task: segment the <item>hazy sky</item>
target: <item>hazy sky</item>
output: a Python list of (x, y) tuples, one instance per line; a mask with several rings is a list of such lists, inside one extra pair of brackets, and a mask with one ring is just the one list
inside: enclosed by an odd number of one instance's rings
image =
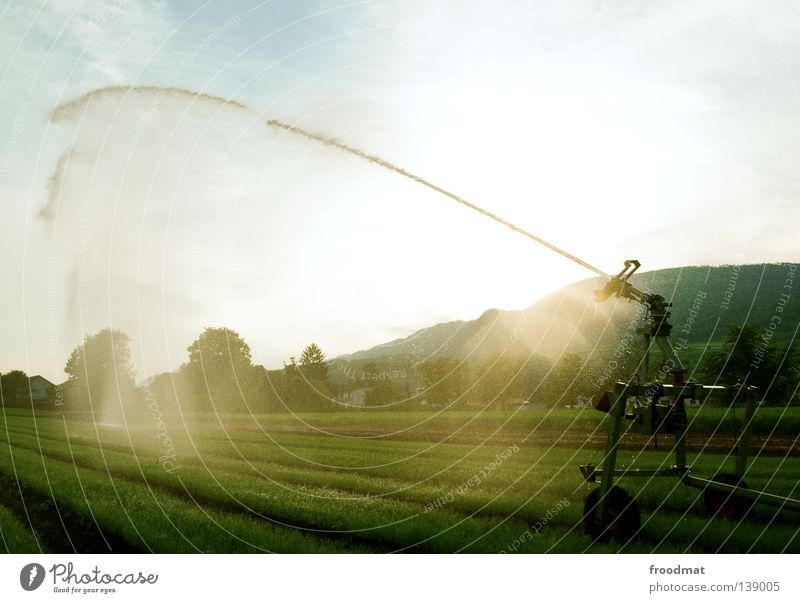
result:
[[(230, 326), (249, 341), (256, 361), (273, 367), (314, 340), (331, 356), (371, 346), (441, 320), (474, 318), (489, 307), (520, 308), (567, 282), (590, 276), (589, 272), (446, 199), (375, 166), (263, 126), (270, 117), (293, 122), (377, 154), (515, 222), (611, 273), (632, 256), (649, 268), (695, 264), (797, 260), (800, 178), (800, 4), (793, 2), (364, 1), (174, 2), (4, 1), (0, 10), (0, 247), (3, 263), (1, 371), (18, 368), (61, 381), (68, 352), (86, 335), (109, 325), (129, 332), (139, 376), (175, 368), (186, 360), (186, 347), (205, 326)], [(111, 84), (186, 88), (248, 104), (253, 110), (164, 93), (107, 95), (51, 121), (54, 107)]]

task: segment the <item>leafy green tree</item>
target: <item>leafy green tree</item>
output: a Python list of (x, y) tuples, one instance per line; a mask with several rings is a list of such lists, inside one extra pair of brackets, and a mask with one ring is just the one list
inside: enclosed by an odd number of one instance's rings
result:
[[(613, 389), (615, 382), (638, 382), (640, 371), (643, 365), (644, 349), (643, 340), (639, 334), (629, 332), (622, 335), (614, 348), (592, 352), (586, 361), (585, 371), (592, 373), (595, 386), (598, 391)], [(665, 361), (657, 345), (653, 342), (650, 355), (650, 380), (654, 379), (654, 372), (658, 371)]]
[(472, 375), (474, 385), (472, 389), (472, 397), (474, 404), (482, 408), (493, 407), (502, 407), (510, 403), (519, 403), (530, 396), (537, 388), (546, 369), (542, 358), (537, 356), (525, 357), (498, 353), (473, 368)]
[(470, 375), (466, 363), (445, 357), (438, 357), (419, 365), (416, 370), (424, 391), (419, 396), (433, 407), (458, 407), (466, 405), (467, 400), (466, 393), (469, 386)]
[(405, 408), (409, 405), (409, 388), (407, 384), (400, 383), (389, 380), (385, 380), (372, 383), (367, 387), (364, 396), (365, 405), (375, 407), (379, 406), (388, 408), (386, 410)]
[[(191, 373), (187, 364), (183, 364), (178, 371), (162, 373), (152, 378), (148, 386), (156, 405), (149, 409), (151, 413), (156, 411), (164, 415), (177, 415), (181, 413), (190, 413), (197, 409), (195, 390), (194, 385), (191, 380)], [(148, 400), (148, 405), (153, 405), (153, 400)]]
[(30, 394), (28, 378), (25, 372), (20, 370), (13, 370), (0, 376), (0, 406), (8, 408), (30, 406)]
[(406, 408), (411, 404), (409, 400), (409, 386), (392, 377), (393, 371), (380, 370), (374, 362), (368, 362), (362, 368), (362, 381), (366, 386), (364, 394), (364, 402), (366, 406), (377, 407), (385, 407), (389, 410), (394, 409)]
[(312, 381), (302, 373), (295, 357), (291, 356), (288, 363), (284, 362), (283, 372), (280, 384), (280, 397), (283, 406), (294, 412), (302, 412), (320, 410), (324, 405), (317, 387), (321, 385)]
[(239, 334), (228, 328), (212, 328), (208, 327), (187, 349), (189, 358), (186, 368), (195, 398), (197, 409), (205, 411), (213, 409), (219, 412), (241, 412), (249, 406), (245, 395), (249, 388), (247, 381), (252, 375), (251, 349)]
[(330, 390), (328, 382), (328, 368), (325, 362), (325, 355), (317, 344), (311, 343), (302, 350), (298, 363), (294, 356), (290, 358), (289, 364), (284, 363), (284, 380), (285, 402), (293, 411), (322, 411), (333, 410), (338, 407), (330, 401)]
[(324, 361), (325, 355), (317, 344), (312, 342), (302, 351), (299, 361), (300, 369), (303, 375), (308, 379), (313, 381), (326, 382), (328, 368)]
[[(731, 326), (722, 349), (709, 353), (702, 371), (709, 378), (727, 385), (731, 385), (743, 383), (748, 380), (753, 384), (751, 379), (753, 370), (751, 365), (756, 357), (756, 351), (759, 345), (760, 332), (757, 327), (749, 325), (743, 326)], [(768, 369), (772, 368), (772, 358), (765, 358), (761, 365)]]
[(106, 328), (93, 335), (86, 336), (83, 343), (75, 348), (69, 356), (64, 370), (68, 377), (65, 395), (65, 407), (69, 410), (92, 410), (96, 413), (102, 413), (105, 404), (126, 405), (140, 397), (134, 381), (134, 373), (130, 357), (130, 337), (122, 331)]
[(586, 366), (582, 357), (575, 353), (569, 352), (561, 356), (551, 371), (544, 384), (544, 391), (550, 403), (554, 405), (570, 405), (580, 398), (593, 395), (596, 388), (591, 378), (590, 372)]
[(701, 370), (704, 377), (714, 382), (730, 386), (739, 385), (756, 386), (759, 391), (759, 396), (774, 402), (787, 401), (798, 378), (798, 362), (796, 349), (781, 348), (771, 345), (770, 339), (765, 339), (763, 330), (753, 325), (730, 326), (728, 335), (722, 348), (709, 354)]
[(295, 356), (291, 356), (288, 362), (283, 362), (283, 371), (278, 382), (279, 388), (279, 396), (284, 407), (290, 410), (300, 410), (302, 403), (304, 386), (303, 385), (303, 380), (299, 372)]
[(246, 379), (247, 388), (246, 395), (249, 410), (254, 413), (275, 412), (281, 412), (286, 410), (281, 397), (281, 383), (282, 371), (268, 371), (262, 366), (252, 366)]

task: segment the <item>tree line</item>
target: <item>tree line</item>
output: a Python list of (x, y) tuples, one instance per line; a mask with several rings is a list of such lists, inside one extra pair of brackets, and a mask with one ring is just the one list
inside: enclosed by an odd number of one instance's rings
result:
[[(283, 363), (282, 369), (270, 370), (253, 364), (250, 347), (238, 333), (225, 327), (205, 329), (187, 349), (188, 359), (177, 371), (159, 375), (137, 386), (130, 354), (130, 337), (121, 330), (105, 329), (88, 337), (71, 352), (64, 369), (68, 377), (58, 391), (50, 391), (51, 401), (67, 413), (99, 416), (110, 404), (124, 407), (130, 413), (145, 412), (149, 400), (155, 400), (161, 412), (213, 413), (326, 412), (362, 407), (390, 410), (414, 410), (508, 408), (527, 402), (545, 406), (570, 406), (586, 404), (600, 391), (611, 388), (614, 382), (634, 379), (642, 352), (636, 338), (614, 350), (597, 351), (588, 359), (574, 353), (565, 353), (555, 362), (542, 356), (519, 357), (500, 354), (470, 361), (438, 356), (420, 362), (410, 358), (375, 360), (358, 363), (328, 362), (322, 349), (313, 342)], [(710, 352), (687, 374), (692, 380), (711, 384), (756, 386), (766, 401), (783, 405), (792, 401), (800, 373), (796, 347), (767, 346), (761, 329), (753, 326), (731, 327), (723, 345)], [(0, 401), (4, 407), (31, 407), (27, 374), (19, 370), (0, 375)]]

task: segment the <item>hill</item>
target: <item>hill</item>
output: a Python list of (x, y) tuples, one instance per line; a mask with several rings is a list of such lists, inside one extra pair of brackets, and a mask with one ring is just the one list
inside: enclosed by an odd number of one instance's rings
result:
[[(417, 363), (436, 357), (481, 359), (497, 355), (541, 355), (555, 359), (569, 351), (585, 355), (615, 348), (623, 335), (632, 332), (640, 321), (641, 305), (617, 299), (598, 304), (594, 302), (592, 291), (603, 286), (604, 279), (597, 277), (576, 282), (562, 288), (523, 310), (488, 310), (474, 320), (441, 323), (420, 330), (406, 337), (340, 357), (336, 360), (352, 362), (374, 361), (395, 362), (402, 358)], [(641, 290), (660, 294), (673, 303), (672, 314), (673, 334), (689, 347), (688, 356), (707, 346), (715, 347), (723, 342), (731, 325), (751, 324), (760, 327), (770, 344), (783, 346), (795, 339), (800, 319), (800, 279), (795, 280), (796, 266), (791, 264), (756, 264), (750, 265), (693, 266), (636, 273), (629, 281)]]

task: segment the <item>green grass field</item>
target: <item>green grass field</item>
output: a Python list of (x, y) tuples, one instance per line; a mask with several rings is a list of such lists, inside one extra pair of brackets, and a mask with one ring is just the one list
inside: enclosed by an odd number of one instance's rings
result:
[[(698, 491), (680, 484), (677, 479), (623, 480), (620, 484), (636, 497), (642, 516), (642, 529), (635, 541), (594, 545), (581, 528), (583, 499), (594, 486), (583, 482), (577, 464), (603, 460), (604, 415), (595, 411), (554, 411), (439, 413), (348, 412), (324, 414), (205, 417), (187, 424), (179, 417), (165, 418), (163, 424), (145, 420), (115, 429), (49, 414), (8, 411), (0, 415), (0, 547), (7, 552), (418, 552), (800, 552), (800, 514), (759, 507), (742, 523), (705, 516)], [(768, 444), (767, 434), (795, 443), (784, 450), (756, 443), (746, 478), (751, 487), (800, 498), (800, 459), (796, 448), (800, 411), (767, 408), (758, 410), (755, 431)], [(663, 441), (658, 446), (629, 443), (618, 455), (625, 467), (668, 467), (673, 459)], [(728, 436), (742, 418), (710, 408), (692, 416), (694, 430)], [(725, 454), (694, 451), (688, 457), (694, 473), (704, 476), (732, 469), (733, 459)]]

